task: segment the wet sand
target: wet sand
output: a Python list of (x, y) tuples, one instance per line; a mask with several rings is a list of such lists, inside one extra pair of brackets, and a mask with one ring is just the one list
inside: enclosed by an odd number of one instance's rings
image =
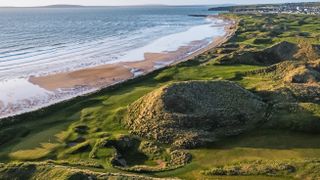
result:
[(79, 86), (88, 86), (93, 88), (97, 88), (107, 86), (113, 84), (117, 82), (123, 81), (134, 77), (134, 72), (142, 72), (139, 74), (145, 74), (150, 72), (154, 70), (185, 59), (186, 54), (192, 51), (192, 49), (203, 45), (204, 41), (199, 41), (193, 42), (188, 46), (180, 47), (177, 51), (162, 53), (144, 53), (144, 60), (127, 62), (123, 62), (98, 66), (97, 67), (84, 69), (71, 72), (61, 73), (46, 76), (38, 77), (31, 77), (29, 80), (30, 82), (48, 90), (53, 91), (57, 89), (68, 89), (73, 88)]
[(141, 61), (123, 62), (112, 64), (102, 65), (97, 67), (84, 69), (71, 72), (60, 73), (46, 76), (36, 77), (30, 77), (29, 80), (30, 82), (43, 88), (52, 91), (59, 89), (70, 89), (85, 86), (91, 88), (100, 88), (109, 86), (118, 82), (121, 82), (135, 77), (135, 73), (140, 75), (149, 73), (156, 69), (166, 66), (174, 64), (191, 59), (211, 49), (220, 45), (228, 40), (234, 33), (236, 28), (235, 26), (235, 22), (229, 20), (225, 26), (226, 35), (214, 38), (212, 43), (201, 49), (193, 53), (194, 49), (198, 49), (206, 44), (204, 41), (196, 41), (192, 42), (187, 46), (180, 47), (177, 51), (168, 52), (160, 53), (144, 53), (145, 59)]
[[(112, 64), (108, 64), (95, 67), (43, 76), (35, 77), (31, 77), (23, 82), (29, 87), (22, 91), (26, 93), (30, 91), (32, 93), (36, 89), (40, 91), (41, 90), (40, 96), (32, 97), (32, 99), (16, 99), (17, 102), (13, 103), (11, 101), (3, 102), (0, 101), (0, 118), (12, 116), (27, 112), (34, 111), (50, 105), (64, 101), (80, 95), (84, 95), (95, 92), (100, 89), (134, 78), (137, 76), (147, 74), (157, 69), (167, 66), (173, 65), (193, 58), (211, 49), (220, 45), (228, 40), (234, 33), (236, 29), (236, 22), (223, 19), (226, 21), (218, 27), (225, 27), (225, 33), (223, 36), (215, 37), (210, 45), (207, 41), (194, 41), (185, 46), (180, 47), (178, 50), (169, 52), (157, 53), (148, 52), (144, 54), (144, 60), (125, 62), (120, 62)], [(15, 97), (14, 92), (11, 97)]]
[(1, 100), (0, 102), (0, 109), (4, 109), (5, 106), (3, 102)]

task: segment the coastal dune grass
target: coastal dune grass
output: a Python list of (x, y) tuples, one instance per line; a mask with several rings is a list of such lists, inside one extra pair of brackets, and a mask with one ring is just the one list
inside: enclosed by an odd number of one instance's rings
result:
[[(115, 148), (109, 147), (98, 147), (99, 142), (107, 138), (113, 140), (121, 136), (130, 134), (123, 122), (128, 106), (146, 94), (169, 83), (193, 80), (228, 80), (236, 82), (248, 90), (260, 96), (266, 101), (273, 99), (281, 102), (285, 97), (273, 93), (272, 90), (284, 86), (283, 82), (275, 81), (271, 75), (250, 74), (246, 73), (264, 68), (267, 66), (241, 65), (214, 65), (214, 52), (207, 52), (191, 60), (156, 71), (148, 75), (108, 88), (104, 89), (99, 92), (55, 105), (24, 116), (8, 119), (13, 122), (0, 126), (0, 161), (7, 163), (14, 161), (37, 161), (48, 160), (55, 164), (62, 164), (74, 167), (87, 168), (97, 171), (122, 172), (110, 165), (110, 159), (115, 153)], [(254, 162), (264, 162), (262, 169), (270, 163), (300, 162), (309, 163), (299, 167), (295, 173), (279, 174), (272, 176), (261, 173), (238, 174), (237, 179), (275, 179), (308, 178), (308, 173), (320, 177), (316, 172), (318, 168), (316, 163), (320, 158), (319, 132), (296, 131), (308, 120), (320, 121), (320, 109), (319, 104), (312, 102), (299, 102), (298, 105), (304, 109), (296, 113), (292, 113), (285, 108), (275, 114), (273, 123), (267, 123), (259, 129), (234, 137), (224, 138), (217, 142), (198, 149), (187, 151), (192, 154), (192, 162), (181, 168), (169, 171), (148, 173), (148, 175), (159, 177), (177, 177), (185, 179), (234, 179), (234, 175), (230, 174), (222, 176), (217, 173), (203, 173), (218, 167), (220, 171), (225, 171), (229, 166), (233, 166), (240, 162), (248, 162), (248, 166)], [(302, 15), (235, 15), (226, 15), (240, 20), (238, 29), (235, 36), (227, 43), (240, 45), (237, 50), (246, 49), (261, 50), (282, 41), (297, 42), (302, 39), (313, 44), (320, 44), (320, 33), (319, 29), (320, 21), (318, 17)], [(152, 165), (156, 167), (157, 163), (153, 158), (132, 150), (132, 154), (126, 154), (132, 165)], [(315, 159), (311, 164), (307, 159)], [(164, 148), (171, 146), (164, 144)]]
[(9, 154), (9, 156), (11, 159), (20, 160), (36, 160), (49, 156), (50, 153), (59, 146), (59, 144), (43, 143), (42, 142), (41, 147), (37, 147), (36, 149), (26, 150), (19, 150), (15, 152)]
[[(225, 139), (208, 147), (189, 151), (193, 154), (193, 161), (185, 167), (174, 171), (156, 174), (159, 176), (164, 177), (170, 176), (175, 177), (177, 176), (184, 179), (205, 179), (209, 177), (201, 172), (203, 170), (209, 170), (215, 167), (219, 167), (245, 161), (268, 161), (282, 163), (282, 162), (301, 161), (308, 159), (320, 159), (320, 148), (318, 142), (320, 135), (310, 135), (302, 133), (297, 133), (288, 131), (276, 130), (270, 130), (266, 129), (253, 132), (239, 136)], [(253, 179), (267, 178), (266, 174), (251, 174)], [(223, 179), (219, 174), (215, 174), (214, 178)], [(306, 170), (302, 168), (299, 170), (303, 171)], [(285, 179), (287, 177), (281, 177), (281, 179)], [(291, 178), (296, 175), (294, 173)], [(274, 177), (270, 177), (272, 180)]]
[[(175, 72), (169, 68), (163, 71), (148, 76), (146, 80), (137, 83), (125, 85), (115, 89), (108, 90), (97, 95), (92, 95), (86, 100), (90, 102), (95, 101), (87, 107), (85, 101), (69, 107), (78, 111), (70, 111), (68, 107), (67, 109), (53, 110), (57, 113), (40, 118), (17, 123), (15, 128), (26, 124), (29, 127), (33, 127), (27, 135), (23, 137), (19, 136), (12, 138), (3, 145), (1, 151), (0, 156), (3, 161), (18, 160), (40, 160), (47, 156), (47, 158), (60, 159), (60, 158), (72, 160), (76, 158), (89, 159), (90, 148), (86, 151), (79, 151), (76, 153), (72, 153), (74, 147), (68, 147), (68, 142), (73, 142), (81, 137), (91, 141), (91, 149), (95, 141), (102, 137), (111, 135), (114, 136), (121, 134), (129, 134), (128, 130), (122, 125), (122, 120), (127, 106), (139, 98), (155, 89), (171, 82), (179, 81), (192, 80), (231, 79), (236, 77), (236, 73), (261, 68), (256, 66), (237, 65), (233, 67), (229, 66), (217, 66), (207, 65), (195, 67), (182, 66)], [(88, 128), (87, 132), (83, 134), (75, 133), (74, 127), (85, 124)], [(59, 146), (52, 148), (43, 148), (41, 143), (59, 143)], [(110, 168), (110, 166), (104, 159), (101, 163), (105, 166)], [(170, 76), (170, 80), (162, 80), (165, 76)], [(56, 119), (65, 119), (65, 121), (56, 121)], [(172, 69), (176, 69), (175, 65)]]

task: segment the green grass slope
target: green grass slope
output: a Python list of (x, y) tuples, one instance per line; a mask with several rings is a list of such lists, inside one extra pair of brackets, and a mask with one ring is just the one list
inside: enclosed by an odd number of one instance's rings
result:
[(220, 138), (237, 135), (244, 131), (251, 129), (265, 118), (267, 105), (258, 97), (234, 83), (229, 81), (187, 81), (172, 84), (162, 87), (152, 92), (130, 105), (128, 109), (128, 113), (125, 122), (129, 128), (131, 133), (160, 142), (170, 144), (175, 147), (185, 149), (192, 148), (216, 141)]

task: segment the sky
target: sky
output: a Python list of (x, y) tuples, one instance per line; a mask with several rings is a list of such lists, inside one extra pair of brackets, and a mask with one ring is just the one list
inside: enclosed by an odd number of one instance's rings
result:
[[(187, 5), (204, 4), (208, 5), (221, 4), (245, 4), (268, 3), (273, 3), (296, 2), (307, 2), (312, 0), (265, 0), (261, 1), (253, 0), (0, 0), (0, 6), (40, 6), (58, 4), (62, 4), (83, 5), (102, 6), (125, 5), (133, 5), (150, 4), (154, 4), (177, 5)], [(320, 1), (320, 0), (313, 0), (314, 1)]]

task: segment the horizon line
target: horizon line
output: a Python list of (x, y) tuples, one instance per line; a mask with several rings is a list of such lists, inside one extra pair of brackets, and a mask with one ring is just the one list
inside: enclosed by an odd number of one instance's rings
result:
[(33, 6), (0, 6), (0, 8), (37, 8), (54, 7), (64, 7), (62, 6), (69, 7), (73, 7), (75, 8), (80, 7), (78, 8), (85, 7), (126, 7), (143, 6), (169, 6), (167, 7), (173, 6), (171, 7), (178, 6), (217, 6), (222, 5), (226, 6), (226, 5), (230, 6), (234, 5), (238, 5), (240, 4), (232, 3), (222, 3), (220, 4), (189, 4), (183, 5), (175, 4), (177, 5), (163, 4), (148, 4), (126, 5), (89, 5), (65, 4), (53, 4), (49, 5)]
[(248, 4), (230, 3), (208, 4), (188, 4), (182, 5), (176, 4), (170, 5), (172, 4), (139, 4), (133, 5), (135, 4), (129, 5), (131, 4), (125, 5), (91, 5), (71, 4), (52, 4), (48, 5), (32, 6), (0, 6), (0, 8), (63, 8), (63, 6), (67, 8), (80, 8), (93, 7), (97, 8), (110, 7), (130, 7), (149, 6), (163, 6), (172, 7), (195, 6), (232, 6), (253, 5), (258, 4), (256, 5), (271, 4), (277, 4), (296, 3), (320, 3), (319, 1), (298, 2), (293, 2), (287, 1), (289, 2), (273, 3), (253, 3)]

